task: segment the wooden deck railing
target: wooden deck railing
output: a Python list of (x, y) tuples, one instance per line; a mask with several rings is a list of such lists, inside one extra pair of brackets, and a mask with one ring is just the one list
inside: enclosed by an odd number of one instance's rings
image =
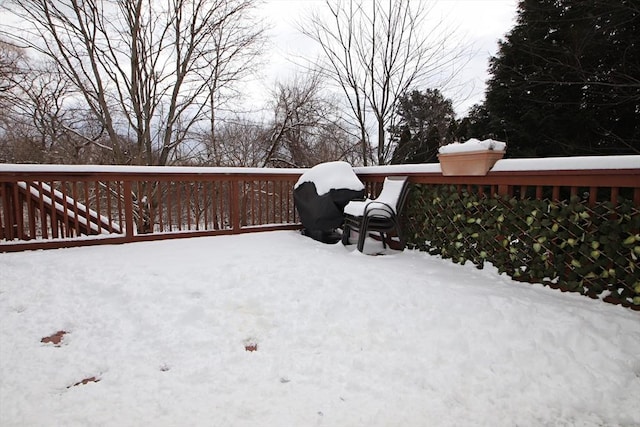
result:
[(151, 240), (296, 228), (300, 227), (293, 203), (292, 188), (302, 172), (298, 170), (193, 168), (83, 167), (0, 165), (0, 252)]
[(370, 190), (378, 190), (386, 175), (408, 175), (413, 184), (442, 185), (453, 185), (470, 192), (489, 195), (494, 194), (513, 196), (520, 198), (560, 200), (566, 200), (573, 195), (587, 196), (591, 205), (606, 199), (616, 205), (619, 196), (634, 200), (636, 205), (640, 205), (640, 156), (613, 156), (605, 157), (550, 158), (540, 159), (510, 159), (498, 161), (495, 167), (485, 176), (443, 176), (438, 164), (385, 166), (381, 167), (355, 168), (356, 172)]
[[(292, 190), (303, 169), (208, 168), (23, 165), (0, 165), (0, 252), (126, 242), (300, 228), (300, 224), (294, 207)], [(614, 158), (563, 159), (501, 160), (487, 176), (443, 176), (438, 164), (354, 168), (372, 195), (377, 193), (386, 175), (409, 175), (412, 183), (439, 185), (450, 184), (481, 194), (502, 194), (528, 198), (544, 198), (560, 199), (577, 194), (586, 194), (592, 204), (605, 198), (615, 204), (621, 195), (640, 205), (640, 156), (622, 156)]]

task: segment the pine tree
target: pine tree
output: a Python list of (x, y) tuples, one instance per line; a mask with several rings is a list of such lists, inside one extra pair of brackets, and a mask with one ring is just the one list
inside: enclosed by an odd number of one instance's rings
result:
[(442, 145), (453, 142), (453, 130), (456, 122), (451, 100), (447, 99), (436, 89), (428, 89), (423, 92), (415, 90), (400, 97), (396, 108), (397, 124), (389, 129), (392, 143), (396, 144), (391, 163), (395, 164), (412, 163), (425, 163), (437, 161), (438, 148)]
[(508, 140), (510, 156), (592, 155), (640, 153), (640, 2), (636, 0), (520, 0), (516, 25), (501, 43), (497, 56), (491, 59), (490, 70), (492, 76), (488, 84), (486, 104), (490, 119), (489, 128), (498, 138)]
[(466, 117), (458, 122), (455, 132), (456, 139), (460, 141), (465, 141), (471, 138), (482, 140), (489, 138), (492, 139), (497, 139), (496, 134), (491, 130), (490, 123), (490, 116), (484, 104), (475, 104), (470, 109)]

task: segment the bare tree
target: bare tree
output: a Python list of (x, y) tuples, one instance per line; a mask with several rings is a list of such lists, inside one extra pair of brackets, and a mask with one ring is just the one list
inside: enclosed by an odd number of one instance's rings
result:
[(48, 70), (41, 70), (31, 67), (16, 83), (6, 98), (10, 101), (3, 111), (0, 122), (1, 137), (3, 141), (8, 161), (23, 163), (62, 163), (66, 164), (93, 163), (113, 163), (112, 149), (101, 132), (101, 126), (86, 109), (73, 103), (73, 92), (65, 79), (57, 78), (56, 74)]
[(196, 152), (190, 156), (196, 164), (211, 166), (258, 167), (262, 166), (267, 150), (267, 137), (268, 129), (264, 123), (256, 122), (245, 117), (238, 116), (232, 119), (228, 119), (218, 124), (215, 130), (217, 136), (213, 139), (208, 132), (200, 136), (201, 141)]
[(7, 105), (8, 98), (10, 95), (10, 91), (16, 86), (16, 82), (23, 73), (22, 73), (20, 64), (24, 61), (25, 56), (24, 51), (9, 43), (0, 39), (0, 108), (5, 109)]
[(7, 132), (11, 127), (10, 121), (11, 113), (12, 96), (15, 86), (15, 82), (20, 74), (20, 65), (25, 53), (21, 50), (1, 39), (0, 40), (0, 162), (12, 162), (14, 157), (11, 149), (10, 138)]
[(303, 78), (298, 76), (285, 83), (278, 83), (274, 92), (272, 129), (268, 141), (268, 147), (263, 166), (272, 165), (303, 167), (309, 167), (322, 162), (333, 160), (341, 160), (350, 157), (354, 150), (353, 136), (346, 131), (346, 127), (339, 116), (339, 109), (334, 101), (326, 96), (320, 74), (313, 74)]
[[(11, 0), (9, 11), (20, 19), (25, 28), (13, 28), (9, 31), (13, 41), (34, 50), (55, 63), (59, 70), (76, 89), (89, 110), (100, 123), (100, 134), (105, 134), (116, 163), (125, 163), (166, 165), (172, 161), (178, 147), (185, 141), (194, 125), (205, 118), (207, 105), (212, 93), (212, 80), (216, 78), (210, 53), (214, 51), (222, 29), (229, 23), (243, 20), (255, 0), (171, 0), (167, 3), (151, 0), (85, 0)], [(133, 153), (128, 141), (134, 141)]]
[(359, 159), (357, 152), (357, 137), (347, 131), (347, 126), (341, 118), (340, 109), (334, 99), (325, 91), (318, 73), (303, 77), (298, 75), (287, 81), (277, 83), (272, 93), (272, 99), (267, 107), (270, 111), (267, 116), (259, 117), (255, 114), (237, 114), (232, 117), (227, 117), (216, 126), (214, 139), (208, 132), (204, 132), (197, 137), (199, 142), (191, 152), (184, 154), (183, 158), (190, 158), (189, 162), (202, 165), (268, 167), (308, 167), (325, 161), (344, 160), (357, 163)]
[(68, 108), (62, 105), (68, 94), (68, 89), (64, 79), (55, 78), (55, 64), (52, 71), (49, 63), (39, 69), (37, 61), (33, 61), (23, 50), (2, 41), (0, 45), (0, 68), (2, 75), (2, 82), (0, 86), (0, 133), (3, 144), (2, 148), (4, 161), (21, 162), (48, 162), (57, 163), (55, 159), (59, 154), (55, 143), (62, 143), (63, 132), (62, 122)]
[[(203, 76), (209, 83), (209, 133), (211, 140), (207, 144), (214, 152), (218, 149), (216, 135), (217, 111), (225, 106), (231, 101), (241, 98), (243, 94), (237, 88), (236, 84), (252, 74), (259, 68), (265, 43), (265, 26), (262, 21), (254, 19), (227, 19), (214, 29), (211, 46), (204, 56), (210, 65), (209, 69), (204, 71), (210, 72), (211, 76)], [(248, 14), (255, 5), (250, 2), (244, 2), (239, 13)], [(226, 5), (230, 7), (236, 5)]]
[(366, 165), (371, 144), (367, 130), (367, 111), (371, 112), (375, 118), (377, 135), (376, 156), (379, 165), (388, 162), (392, 151), (386, 142), (386, 131), (391, 120), (398, 97), (413, 87), (425, 85), (436, 78), (438, 82), (430, 82), (428, 86), (433, 87), (452, 77), (450, 71), (455, 63), (464, 56), (464, 51), (461, 47), (448, 45), (450, 35), (443, 28), (442, 20), (429, 27), (427, 2), (404, 0), (326, 0), (328, 15), (316, 12), (311, 15), (310, 21), (300, 28), (303, 33), (321, 46), (324, 56), (319, 64), (322, 72), (336, 82), (344, 94), (350, 109), (360, 129), (361, 155)]
[(0, 87), (0, 138), (3, 161), (34, 163), (113, 163), (112, 149), (105, 140), (100, 125), (96, 126), (95, 118), (78, 99), (77, 90), (62, 73), (58, 72), (57, 63), (28, 55), (25, 50), (0, 40), (0, 72), (2, 76)]

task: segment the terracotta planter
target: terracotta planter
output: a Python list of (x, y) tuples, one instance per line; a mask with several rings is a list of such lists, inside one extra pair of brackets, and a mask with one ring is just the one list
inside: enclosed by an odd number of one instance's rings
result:
[(482, 151), (474, 151), (454, 153), (438, 154), (443, 176), (485, 176), (498, 160), (503, 158), (505, 151), (484, 150)]

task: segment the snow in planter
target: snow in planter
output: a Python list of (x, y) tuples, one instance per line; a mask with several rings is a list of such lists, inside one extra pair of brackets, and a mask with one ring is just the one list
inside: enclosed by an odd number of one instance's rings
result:
[(504, 151), (507, 143), (490, 139), (486, 139), (481, 141), (474, 138), (472, 138), (462, 143), (456, 142), (443, 146), (439, 148), (439, 153), (443, 154), (462, 153), (467, 152), (491, 150), (498, 151)]

